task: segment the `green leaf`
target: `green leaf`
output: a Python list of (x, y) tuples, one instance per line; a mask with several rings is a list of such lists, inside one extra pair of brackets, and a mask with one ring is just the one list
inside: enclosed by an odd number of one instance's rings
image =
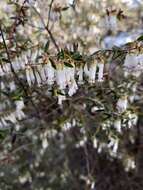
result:
[(75, 52), (72, 56), (73, 59), (78, 61), (82, 60), (82, 57), (79, 52)]
[(2, 58), (2, 61), (7, 63), (11, 62), (7, 59), (5, 58)]
[(56, 69), (56, 65), (54, 61), (50, 58), (49, 57), (49, 61), (50, 61), (53, 68)]
[(8, 132), (10, 131), (6, 130), (0, 130), (0, 140), (3, 140), (6, 136), (7, 134), (8, 136)]
[(49, 39), (45, 45), (44, 50), (46, 52), (47, 52), (49, 48), (50, 43)]
[(65, 94), (58, 90), (57, 93), (58, 94), (64, 96), (65, 96)]
[(68, 67), (73, 68), (73, 65), (67, 62), (64, 62), (64, 65)]
[(16, 100), (20, 100), (22, 96), (23, 97), (24, 96), (24, 92), (18, 89), (19, 90), (14, 91), (11, 95), (13, 100), (15, 101)]
[(68, 5), (67, 7), (63, 7), (62, 10), (63, 11), (67, 11), (65, 10), (69, 9)]
[(137, 41), (143, 41), (143, 35), (141, 35), (138, 39), (137, 37)]
[(64, 50), (62, 48), (61, 50), (58, 54), (57, 57), (58, 55), (58, 59), (64, 59)]

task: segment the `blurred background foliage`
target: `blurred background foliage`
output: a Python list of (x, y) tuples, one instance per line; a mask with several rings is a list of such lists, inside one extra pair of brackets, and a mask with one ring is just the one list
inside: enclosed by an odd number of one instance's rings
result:
[[(135, 45), (142, 42), (143, 25), (143, 2), (139, 0), (59, 0), (0, 0), (0, 7), (0, 99), (0, 190), (22, 190), (26, 189), (31, 190), (120, 190), (141, 190), (143, 186), (143, 156), (142, 152), (143, 144), (143, 109), (143, 98), (142, 94), (143, 90), (143, 81), (141, 69), (135, 70), (124, 70), (124, 66), (125, 59), (130, 53), (140, 55), (141, 59), (140, 63), (143, 64), (142, 55), (142, 43), (140, 51)], [(62, 62), (71, 72), (74, 67), (79, 73), (81, 67), (85, 70), (83, 82), (79, 80), (79, 74), (74, 77), (77, 83), (78, 89), (71, 97), (69, 92), (60, 89), (55, 81), (52, 84), (42, 81), (42, 75), (36, 73), (41, 73), (42, 67), (38, 66), (50, 63), (55, 73), (60, 70), (58, 64)], [(93, 82), (89, 81), (90, 75), (86, 75), (86, 69), (92, 70), (92, 62), (97, 59), (101, 61), (103, 59), (106, 64), (104, 71), (104, 81)], [(35, 82), (28, 83), (27, 75), (25, 73), (31, 67), (34, 71)], [(128, 107), (120, 111), (119, 100), (128, 101)], [(62, 102), (58, 104), (57, 98), (63, 97), (65, 92), (67, 96)], [(113, 19), (111, 21), (110, 13)], [(100, 67), (97, 70), (99, 74)]]

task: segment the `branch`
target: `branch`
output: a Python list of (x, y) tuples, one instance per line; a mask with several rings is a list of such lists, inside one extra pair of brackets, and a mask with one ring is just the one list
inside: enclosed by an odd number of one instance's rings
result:
[(50, 16), (52, 7), (54, 0), (51, 0), (51, 2), (49, 6), (48, 18), (47, 27), (48, 28), (49, 28)]
[(44, 27), (44, 28), (48, 33), (51, 39), (51, 40), (55, 47), (58, 53), (60, 50), (60, 49), (57, 43), (56, 42), (56, 41), (51, 31), (48, 27), (48, 25), (47, 27), (42, 17), (35, 7), (31, 5), (31, 6), (35, 12), (39, 17)]

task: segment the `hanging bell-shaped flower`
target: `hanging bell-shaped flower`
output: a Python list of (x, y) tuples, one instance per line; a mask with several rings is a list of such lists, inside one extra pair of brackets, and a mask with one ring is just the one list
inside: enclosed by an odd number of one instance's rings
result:
[(124, 97), (119, 98), (116, 105), (117, 109), (119, 113), (122, 113), (127, 110), (128, 104), (127, 96), (122, 96)]

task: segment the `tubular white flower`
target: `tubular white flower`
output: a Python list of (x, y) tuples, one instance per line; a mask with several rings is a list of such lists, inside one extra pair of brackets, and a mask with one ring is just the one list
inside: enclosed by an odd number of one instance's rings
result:
[(118, 148), (119, 142), (119, 140), (117, 139), (115, 139), (111, 137), (110, 140), (110, 141), (107, 146), (107, 147), (112, 149), (111, 155), (112, 154), (114, 156), (116, 156)]
[(15, 61), (14, 59), (14, 62), (12, 62), (12, 66), (16, 72), (17, 71), (19, 70), (19, 64), (16, 59)]
[(9, 114), (11, 115), (6, 116), (6, 118), (5, 119), (10, 121), (15, 124), (16, 122), (17, 124), (17, 121), (14, 113)]
[(118, 119), (114, 121), (114, 126), (116, 130), (120, 133), (121, 133), (121, 119)]
[(96, 75), (97, 65), (94, 61), (94, 63), (92, 63), (89, 69), (89, 74), (88, 72), (89, 76), (89, 83), (94, 83), (96, 78)]
[(116, 106), (119, 113), (124, 113), (122, 112), (126, 111), (128, 104), (127, 96), (124, 96), (120, 98), (119, 99), (117, 102)]
[(3, 76), (4, 74), (2, 67), (0, 65), (0, 76)]
[(42, 82), (41, 79), (40, 75), (38, 71), (35, 71), (36, 80), (38, 85), (39, 86), (40, 86)]
[(3, 127), (3, 124), (1, 120), (0, 121), (0, 129), (4, 128)]
[(30, 75), (30, 71), (31, 67), (29, 66), (27, 66), (26, 69), (26, 78), (29, 86), (33, 85), (32, 84), (31, 78)]
[(18, 59), (16, 57), (15, 61), (16, 69), (19, 70), (21, 69), (21, 65)]
[(78, 76), (78, 82), (79, 84), (83, 84), (83, 67), (81, 66), (79, 70), (78, 74), (79, 78)]
[(42, 64), (36, 66), (37, 68), (37, 72), (36, 70), (37, 76), (36, 74), (37, 82), (38, 84), (42, 84), (41, 83), (46, 81), (46, 76), (44, 70), (44, 66), (43, 68)]
[(3, 68), (4, 66), (4, 70), (6, 73), (10, 72), (10, 69), (8, 64), (4, 64)]
[(98, 147), (98, 141), (96, 137), (94, 137), (93, 142), (93, 147), (96, 148)]
[(106, 144), (104, 143), (100, 143), (97, 150), (98, 153), (101, 153), (102, 151), (106, 146)]
[(46, 80), (46, 76), (44, 70), (44, 68), (41, 64), (40, 71), (39, 69), (40, 75), (41, 77), (43, 82), (47, 81)]
[(32, 68), (32, 66), (29, 71), (30, 72), (30, 76), (32, 84), (34, 84), (35, 80), (35, 76)]
[(114, 30), (116, 30), (117, 26), (117, 19), (116, 15), (108, 15), (110, 16), (106, 16), (106, 23), (107, 29)]
[(68, 121), (64, 123), (62, 127), (63, 132), (64, 131), (67, 131), (71, 129), (73, 127), (72, 123), (71, 123)]
[(76, 93), (76, 92), (78, 88), (77, 84), (75, 80), (75, 67), (71, 68), (67, 67), (65, 67), (65, 72), (66, 84), (67, 84), (69, 89), (68, 94), (70, 96), (71, 96)]
[(119, 142), (118, 139), (116, 139), (113, 146), (113, 153), (116, 154), (118, 149)]
[(69, 67), (65, 67), (65, 70), (66, 82), (68, 86), (71, 82), (72, 81), (76, 80), (75, 79), (75, 67), (71, 68)]
[(43, 149), (46, 149), (48, 146), (49, 145), (46, 137), (45, 136), (42, 140), (42, 145)]
[(69, 86), (68, 84), (69, 88), (68, 95), (71, 96), (76, 93), (76, 92), (78, 88), (78, 87), (75, 80), (74, 81), (73, 80)]
[(129, 113), (128, 118), (128, 127), (130, 128), (134, 126), (136, 126), (138, 120), (138, 116), (134, 113)]
[(25, 115), (23, 111), (21, 110), (16, 110), (15, 112), (15, 116), (18, 120), (22, 120), (21, 119), (25, 118)]
[(17, 111), (18, 110), (20, 110), (24, 108), (24, 103), (22, 99), (20, 100), (16, 100), (15, 102)]
[(54, 83), (55, 74), (55, 70), (52, 66), (50, 62), (47, 63), (47, 65), (46, 63), (44, 67), (47, 80), (47, 82), (50, 86), (51, 85)]
[(13, 81), (12, 81), (9, 83), (10, 91), (14, 91), (16, 88), (15, 82)]
[(65, 70), (62, 68), (58, 69), (56, 71), (56, 80), (57, 84), (59, 87), (59, 89), (62, 89), (60, 90), (65, 89), (66, 85), (66, 79)]
[(99, 63), (101, 64), (98, 64), (99, 69), (98, 76), (98, 81), (101, 82), (103, 81), (104, 67), (104, 63)]
[(24, 112), (22, 110), (24, 107), (24, 103), (22, 99), (20, 100), (15, 101), (16, 106), (15, 117), (19, 119), (17, 120), (20, 120), (24, 118), (25, 116)]
[(5, 84), (2, 80), (1, 84), (0, 88), (1, 86), (1, 90), (4, 90), (5, 88)]
[(23, 69), (25, 69), (26, 64), (24, 56), (25, 56), (24, 53), (21, 57), (17, 57), (17, 61), (18, 60), (20, 64), (20, 68)]
[(124, 64), (124, 69), (125, 75), (124, 73), (125, 77), (126, 77), (131, 74), (132, 75), (136, 77), (139, 77), (141, 73), (143, 70), (143, 65), (142, 56), (140, 53), (139, 55), (132, 53), (128, 53), (126, 56)]
[(2, 119), (1, 117), (1, 121), (3, 126), (7, 126), (8, 125), (5, 119), (5, 117), (3, 117)]
[(62, 103), (65, 99), (66, 101), (66, 96), (64, 95), (60, 95), (59, 93), (58, 98), (58, 104), (61, 105), (62, 105)]
[(90, 73), (88, 68), (86, 63), (84, 66), (84, 72), (86, 76), (89, 76)]

